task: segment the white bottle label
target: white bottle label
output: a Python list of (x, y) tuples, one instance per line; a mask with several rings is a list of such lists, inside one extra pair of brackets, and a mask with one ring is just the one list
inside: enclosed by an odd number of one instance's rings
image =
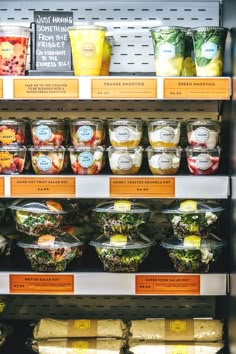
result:
[(171, 168), (172, 166), (172, 164), (173, 160), (171, 155), (167, 154), (164, 154), (160, 155), (160, 156), (158, 160), (159, 168), (162, 170), (167, 170)]
[(38, 167), (41, 171), (45, 171), (49, 170), (52, 166), (52, 160), (47, 156), (39, 156), (41, 157), (37, 158), (36, 163)]
[(115, 129), (115, 133), (116, 139), (120, 142), (125, 142), (129, 140), (130, 138), (130, 132), (128, 128), (124, 127), (119, 127)]
[(52, 132), (50, 128), (46, 125), (39, 125), (36, 129), (35, 133), (38, 139), (42, 141), (48, 141), (51, 136)]
[(119, 157), (118, 162), (118, 166), (120, 170), (129, 170), (132, 166), (133, 165), (132, 158), (128, 155), (123, 155)]
[(218, 49), (217, 48), (217, 44), (213, 43), (209, 41), (202, 45), (201, 50), (201, 56), (206, 58), (208, 59), (212, 59), (216, 57)]
[(164, 58), (168, 60), (169, 60), (175, 57), (175, 46), (172, 46), (174, 45), (168, 43), (164, 43), (159, 46), (159, 55)]
[(208, 129), (203, 127), (200, 127), (196, 129), (194, 133), (195, 133), (195, 138), (196, 142), (201, 143), (207, 142), (209, 139), (209, 131)]
[(88, 152), (82, 152), (81, 154), (80, 152), (79, 159), (79, 163), (83, 168), (87, 168), (93, 165), (94, 160), (93, 155), (92, 153)]
[(173, 141), (175, 136), (175, 132), (173, 128), (171, 127), (164, 127), (166, 128), (162, 128), (160, 132), (160, 137), (161, 141), (166, 142), (171, 142)]
[(211, 161), (211, 157), (207, 154), (201, 154), (197, 157), (196, 162), (197, 168), (201, 169), (202, 170), (206, 170), (211, 167), (212, 163)]
[(93, 135), (93, 129), (89, 126), (82, 126), (78, 129), (77, 134), (77, 135), (79, 139), (79, 141), (83, 141), (86, 142), (92, 139)]

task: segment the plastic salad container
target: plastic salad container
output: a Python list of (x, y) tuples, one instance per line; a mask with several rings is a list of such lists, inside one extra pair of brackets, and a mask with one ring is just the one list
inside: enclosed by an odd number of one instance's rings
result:
[(120, 175), (134, 175), (138, 173), (141, 167), (143, 159), (143, 148), (139, 146), (140, 147), (134, 148), (114, 148), (110, 146), (107, 150), (108, 151), (109, 163), (111, 169), (113, 174)]
[(12, 210), (14, 218), (16, 222), (16, 228), (17, 230), (33, 236), (38, 236), (53, 231), (60, 226), (63, 220), (63, 216), (73, 211), (67, 204), (57, 200), (42, 200), (36, 201), (32, 200), (28, 201), (24, 200), (18, 200), (12, 204), (8, 207)]
[(217, 203), (212, 201), (208, 202), (189, 200), (184, 201), (176, 201), (169, 206), (169, 207), (162, 211), (168, 218), (171, 223), (173, 229), (174, 235), (181, 239), (182, 238), (189, 235), (197, 235), (203, 238), (208, 237), (210, 231), (212, 227), (218, 220), (224, 208)]
[(180, 122), (176, 120), (164, 119), (150, 119), (147, 123), (148, 132), (148, 136), (150, 145), (154, 148), (159, 147), (175, 147), (178, 145), (180, 138), (180, 132), (181, 126)]
[(136, 272), (140, 265), (149, 254), (150, 247), (154, 245), (156, 241), (151, 241), (145, 236), (140, 234), (136, 236), (135, 240), (130, 241), (126, 235), (120, 234), (114, 234), (109, 240), (103, 235), (99, 236), (96, 240), (89, 243), (90, 245), (95, 247), (97, 255), (103, 263), (104, 269), (105, 271), (114, 272)]
[(36, 174), (44, 175), (48, 175), (59, 174), (62, 170), (64, 165), (64, 161), (65, 149), (63, 146), (59, 147), (48, 146), (45, 146), (41, 147), (32, 147), (28, 149), (31, 153), (31, 160), (33, 169)]
[(25, 164), (26, 154), (26, 149), (24, 146), (20, 147), (16, 146), (1, 146), (0, 149), (0, 174), (19, 174), (23, 172)]
[(0, 145), (9, 145), (11, 144), (20, 145), (24, 144), (25, 138), (25, 123), (23, 120), (17, 119), (3, 119), (1, 120), (0, 121)]
[(161, 246), (167, 249), (169, 257), (173, 263), (174, 267), (177, 272), (186, 273), (205, 273), (209, 272), (211, 265), (215, 263), (218, 259), (222, 251), (222, 248), (226, 246), (226, 242), (212, 236), (206, 239), (202, 239), (196, 236), (188, 236), (182, 240), (176, 239), (178, 238), (172, 236), (172, 237), (166, 240), (161, 242)]
[(194, 147), (199, 146), (204, 147), (210, 149), (215, 148), (218, 142), (220, 130), (220, 123), (217, 121), (212, 120), (208, 119), (208, 120), (204, 119), (206, 120), (189, 120), (187, 123), (187, 131), (188, 141), (190, 145)]
[(96, 220), (106, 236), (110, 236), (114, 233), (119, 233), (132, 234), (137, 231), (137, 228), (146, 223), (151, 215), (151, 210), (145, 205), (139, 202), (135, 202), (128, 200), (110, 200), (101, 203), (96, 206), (93, 210), (95, 214)]
[(108, 125), (110, 142), (113, 147), (129, 147), (131, 148), (138, 147), (140, 143), (142, 136), (142, 121), (139, 119), (127, 119), (129, 120), (124, 119), (121, 119), (117, 120), (113, 120), (109, 121)]
[(42, 235), (36, 238), (28, 237), (17, 243), (19, 247), (23, 248), (26, 256), (30, 260), (32, 271), (43, 272), (60, 272), (65, 271), (68, 264), (76, 257), (77, 259), (82, 256), (82, 247), (83, 243), (75, 237), (70, 234), (63, 232), (55, 233)]
[(99, 173), (102, 169), (104, 165), (105, 160), (104, 155), (104, 148), (100, 146), (98, 146), (93, 148), (87, 147), (69, 148), (70, 156), (71, 167), (74, 174), (79, 175), (95, 175)]
[(183, 150), (179, 147), (173, 148), (152, 148), (150, 147), (146, 149), (148, 156), (148, 162), (149, 168), (152, 174), (155, 175), (167, 175), (165, 174), (173, 175), (177, 173), (180, 165), (181, 155), (181, 151)]
[(219, 167), (220, 159), (220, 154), (221, 150), (219, 146), (213, 149), (209, 149), (201, 147), (187, 147), (186, 150), (187, 160), (189, 171), (194, 175), (208, 175), (215, 174)]
[(105, 139), (105, 133), (104, 124), (102, 120), (96, 119), (87, 120), (83, 119), (76, 119), (78, 120), (73, 120), (69, 123), (71, 139), (72, 145), (75, 147), (95, 147), (103, 144)]
[(36, 119), (31, 121), (31, 129), (32, 139), (33, 145), (37, 147), (44, 146), (52, 146), (59, 147), (66, 142), (66, 134), (65, 123), (63, 120), (55, 119)]

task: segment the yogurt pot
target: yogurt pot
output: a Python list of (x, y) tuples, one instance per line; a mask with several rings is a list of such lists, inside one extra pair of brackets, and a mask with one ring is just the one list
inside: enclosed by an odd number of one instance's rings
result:
[(0, 174), (4, 174), (8, 175), (15, 174), (20, 174), (23, 172), (25, 164), (26, 156), (26, 148), (23, 146), (20, 147), (16, 146), (1, 146), (0, 149)]
[(109, 164), (113, 174), (122, 175), (134, 175), (138, 173), (141, 167), (143, 158), (143, 149), (142, 147), (132, 148), (114, 148), (110, 146), (107, 150), (108, 150)]
[(149, 168), (152, 174), (155, 175), (173, 175), (177, 173), (179, 169), (182, 149), (180, 147), (172, 148), (152, 148), (150, 147), (146, 149), (148, 156), (148, 162)]
[(189, 120), (187, 123), (187, 131), (188, 141), (190, 145), (190, 146), (195, 147), (199, 146), (211, 149), (215, 148), (218, 142), (220, 130), (220, 123), (217, 121), (212, 120), (208, 120), (204, 119), (206, 120)]
[(178, 145), (180, 138), (180, 133), (181, 125), (179, 121), (166, 119), (159, 119), (155, 120), (151, 119), (147, 122), (148, 132), (148, 136), (150, 145), (154, 148), (163, 147), (175, 147)]
[(108, 126), (110, 142), (113, 147), (127, 147), (131, 148), (138, 147), (140, 143), (142, 136), (142, 122), (141, 120), (129, 119), (128, 120), (124, 119), (121, 119), (117, 120), (113, 120), (109, 121)]
[(20, 145), (24, 144), (25, 140), (25, 125), (26, 127), (24, 120), (20, 119), (1, 119), (0, 122), (0, 145)]
[(99, 76), (101, 68), (102, 62), (104, 43), (106, 27), (91, 25), (82, 25), (80, 26), (73, 26), (68, 29), (69, 33), (71, 47), (72, 53), (72, 58), (74, 73), (77, 76)]
[(103, 49), (102, 63), (100, 72), (100, 76), (109, 76), (110, 64), (111, 56), (112, 52), (112, 48), (114, 41), (114, 37), (112, 36), (105, 36), (104, 44)]
[(156, 76), (181, 76), (183, 65), (185, 50), (185, 35), (187, 31), (187, 28), (175, 26), (162, 26), (158, 27), (154, 27), (150, 29), (151, 34), (153, 43), (156, 72)]
[(103, 144), (105, 139), (105, 132), (104, 123), (102, 120), (96, 119), (78, 119), (71, 121), (69, 124), (70, 129), (71, 141), (73, 145), (75, 148), (80, 147), (95, 147)]
[(43, 175), (51, 175), (58, 174), (63, 170), (64, 160), (65, 149), (63, 146), (59, 147), (47, 146), (44, 146), (40, 147), (32, 147), (28, 149), (31, 153), (31, 161), (33, 169), (36, 174)]
[(223, 71), (224, 59), (224, 55), (225, 45), (228, 29), (223, 27), (211, 26), (192, 28), (192, 34), (194, 43), (194, 47), (196, 68), (196, 72), (197, 76), (204, 76), (213, 77), (222, 76)]
[(7, 75), (7, 76), (16, 75), (20, 76), (25, 75), (26, 64), (27, 54), (27, 50), (31, 29), (26, 27), (10, 25), (1, 25), (0, 28), (0, 76)]
[(186, 150), (187, 160), (189, 171), (194, 175), (208, 175), (215, 174), (217, 171), (219, 166), (221, 149), (218, 147), (211, 149), (204, 148), (200, 147), (187, 147)]
[(72, 170), (74, 174), (79, 175), (95, 175), (99, 173), (102, 169), (104, 165), (105, 160), (104, 157), (104, 148), (100, 146), (98, 146), (93, 148), (87, 147), (69, 148), (68, 150), (70, 153), (70, 161)]
[(52, 146), (59, 147), (66, 142), (66, 133), (65, 124), (63, 120), (55, 119), (36, 119), (31, 121), (31, 129), (32, 139), (33, 145), (37, 147), (44, 146)]

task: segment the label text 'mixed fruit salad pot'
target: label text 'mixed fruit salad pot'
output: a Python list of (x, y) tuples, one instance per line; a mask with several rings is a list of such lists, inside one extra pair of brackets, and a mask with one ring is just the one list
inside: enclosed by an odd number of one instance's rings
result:
[(27, 52), (28, 45), (31, 29), (26, 27), (9, 25), (1, 25), (0, 28), (0, 76), (5, 75), (25, 75)]

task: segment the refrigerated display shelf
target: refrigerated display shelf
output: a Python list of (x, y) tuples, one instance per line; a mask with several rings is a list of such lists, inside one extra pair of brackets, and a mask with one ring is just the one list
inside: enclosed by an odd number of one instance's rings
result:
[(138, 175), (134, 176), (100, 175), (73, 176), (65, 175), (53, 175), (49, 176), (29, 175), (17, 175), (13, 176), (0, 176), (0, 196), (5, 198), (12, 197), (19, 198), (44, 197), (85, 198), (108, 198), (112, 197), (131, 198), (188, 198), (221, 199), (227, 199), (230, 192), (230, 177), (225, 175), (207, 176), (192, 176), (188, 175), (174, 176), (158, 176)]

